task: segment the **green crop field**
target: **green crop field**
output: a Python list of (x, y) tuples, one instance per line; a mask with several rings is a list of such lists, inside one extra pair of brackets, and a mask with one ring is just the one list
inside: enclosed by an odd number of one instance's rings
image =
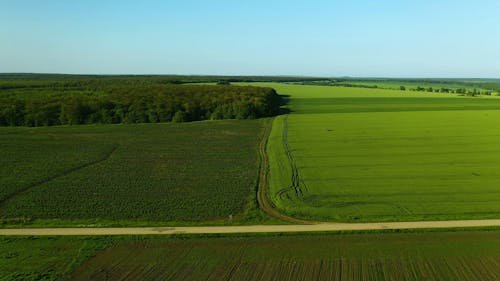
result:
[(123, 241), (99, 253), (81, 266), (67, 279), (72, 280), (268, 280), (448, 280), (498, 280), (500, 276), (500, 236), (498, 231), (485, 232), (401, 233), (366, 234), (279, 236), (275, 237), (239, 237), (167, 239), (152, 238), (133, 241)]
[(268, 145), (270, 161), (270, 197), (279, 210), (291, 215), (309, 219), (343, 221), (385, 221), (496, 218), (500, 218), (500, 163), (497, 157), (500, 153), (500, 134), (497, 123), (500, 118), (500, 99), (495, 97), (466, 97), (449, 94), (435, 93), (431, 94), (389, 90), (271, 84), (263, 84), (274, 87), (280, 94), (289, 95), (290, 114), (275, 119)]
[(144, 237), (0, 237), (0, 280), (198, 280), (430, 280), (498, 280), (500, 276), (500, 232), (488, 231), (342, 234), (332, 234), (238, 237)]
[(228, 221), (231, 215), (234, 221), (245, 219), (243, 213), (254, 202), (259, 166), (259, 143), (263, 135), (263, 128), (268, 125), (269, 119), (210, 121), (177, 124), (103, 125), (28, 128), (24, 127), (0, 128), (0, 216), (4, 224), (20, 223), (63, 224), (70, 222), (86, 224), (126, 224), (136, 222), (159, 222), (223, 220)]
[(53, 237), (0, 237), (0, 280), (10, 281), (13, 280), (57, 280), (61, 277), (71, 273), (77, 267), (83, 262), (100, 250), (106, 247), (110, 241), (100, 238), (76, 237), (57, 238)]

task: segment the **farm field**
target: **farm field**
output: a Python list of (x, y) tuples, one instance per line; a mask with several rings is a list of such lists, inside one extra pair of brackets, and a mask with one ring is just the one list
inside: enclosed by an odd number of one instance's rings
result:
[(68, 280), (118, 280), (129, 279), (154, 280), (468, 280), (498, 280), (500, 276), (500, 236), (498, 231), (484, 232), (476, 232), (410, 233), (354, 234), (332, 235), (304, 235), (265, 237), (175, 238), (167, 239), (151, 238), (124, 240), (99, 253), (86, 262), (69, 276)]
[(258, 148), (264, 127), (268, 125), (269, 119), (254, 120), (234, 120), (181, 123), (126, 125), (101, 125), (29, 128), (25, 127), (0, 128), (0, 184), (2, 188), (0, 208), (0, 218), (4, 224), (27, 223), (46, 225), (82, 224), (87, 225), (127, 225), (164, 222), (185, 222), (228, 221), (231, 215), (233, 223), (259, 214), (253, 199), (258, 178), (259, 158)]
[(500, 281), (500, 40), (498, 36), (500, 1), (393, 1), (117, 1), (47, 1), (25, 0), (0, 3), (0, 120), (0, 281), (154, 281), (158, 280), (187, 281)]
[(98, 251), (104, 249), (110, 241), (105, 239), (88, 237), (68, 237), (62, 238), (45, 237), (41, 238), (33, 237), (0, 237), (0, 280), (10, 281), (11, 280), (55, 280), (72, 272), (82, 263)]
[(272, 84), (280, 94), (289, 95), (290, 114), (275, 119), (268, 145), (268, 152), (270, 159), (270, 197), (280, 211), (296, 217), (317, 220), (352, 222), (359, 221), (400, 221), (495, 218), (500, 217), (500, 189), (500, 165), (496, 156), (500, 153), (500, 136), (496, 124), (500, 116), (500, 99), (493, 97), (463, 97), (450, 94), (434, 93), (430, 94), (389, 90)]

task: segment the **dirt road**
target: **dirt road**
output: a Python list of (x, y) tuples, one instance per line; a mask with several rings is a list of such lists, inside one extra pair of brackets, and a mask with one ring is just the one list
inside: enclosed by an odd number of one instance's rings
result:
[(294, 232), (309, 232), (363, 230), (409, 229), (430, 228), (451, 228), (500, 226), (500, 219), (495, 220), (467, 220), (443, 221), (394, 222), (380, 223), (325, 223), (309, 225), (262, 225), (240, 226), (210, 226), (188, 227), (145, 227), (123, 228), (48, 228), (0, 229), (0, 235), (23, 235), (58, 236), (81, 235), (150, 235), (173, 234), (216, 234), (239, 233), (271, 233)]

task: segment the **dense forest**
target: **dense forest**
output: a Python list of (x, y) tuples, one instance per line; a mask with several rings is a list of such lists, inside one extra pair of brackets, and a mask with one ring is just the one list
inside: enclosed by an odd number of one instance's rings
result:
[(275, 115), (279, 113), (281, 98), (273, 89), (260, 87), (223, 85), (181, 85), (163, 80), (157, 77), (116, 77), (96, 78), (86, 76), (85, 79), (31, 79), (0, 79), (0, 126), (40, 126), (86, 124), (100, 123), (105, 124), (128, 123), (183, 122), (213, 119), (250, 119)]

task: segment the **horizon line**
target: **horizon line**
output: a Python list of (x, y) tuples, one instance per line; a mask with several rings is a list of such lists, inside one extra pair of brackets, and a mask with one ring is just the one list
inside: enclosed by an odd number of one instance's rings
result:
[(258, 74), (183, 74), (161, 73), (120, 73), (122, 74), (114, 73), (73, 73), (51, 72), (0, 72), (0, 75), (56, 75), (79, 76), (181, 76), (204, 77), (212, 76), (213, 77), (271, 77), (310, 78), (333, 79), (418, 79), (422, 80), (429, 79), (435, 80), (440, 79), (446, 80), (447, 79), (489, 79), (500, 80), (500, 77), (449, 77), (437, 76), (431, 77), (427, 76), (357, 76), (343, 75), (339, 76), (307, 75), (279, 74), (271, 75), (273, 74), (264, 74), (266, 75)]

